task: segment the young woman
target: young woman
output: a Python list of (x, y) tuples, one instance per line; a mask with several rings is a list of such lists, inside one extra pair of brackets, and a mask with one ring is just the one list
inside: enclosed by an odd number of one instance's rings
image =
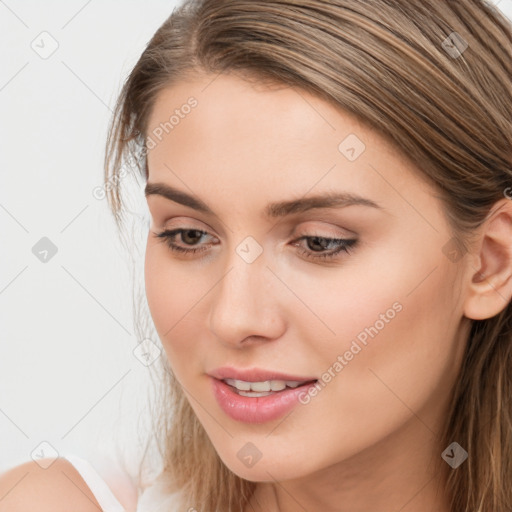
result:
[(165, 510), (220, 512), (334, 511), (341, 512), (502, 512), (512, 509), (512, 408), (512, 86), (512, 31), (510, 22), (493, 7), (479, 0), (367, 0), (297, 0), (186, 1), (157, 31), (127, 79), (117, 105), (107, 147), (106, 174), (111, 208), (121, 228), (125, 207), (120, 174), (131, 164), (144, 180), (150, 219), (145, 257), (145, 291), (165, 366), (157, 431), (165, 467), (158, 481)]

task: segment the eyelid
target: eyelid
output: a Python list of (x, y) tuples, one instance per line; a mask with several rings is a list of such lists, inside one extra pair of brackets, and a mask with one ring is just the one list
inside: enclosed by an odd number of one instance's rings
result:
[[(185, 216), (180, 216), (164, 220), (161, 222), (155, 222), (156, 228), (161, 231), (164, 230), (185, 229), (186, 230), (191, 229), (189, 230), (207, 231), (209, 235), (215, 230), (208, 224), (202, 221), (199, 221), (193, 218)], [(178, 220), (176, 219), (181, 219), (173, 224), (172, 222)]]
[[(326, 238), (350, 238), (359, 236), (356, 232), (338, 226), (334, 227), (331, 222), (319, 221), (307, 221), (301, 223), (294, 228), (294, 237), (297, 232), (299, 237), (300, 236), (307, 232), (308, 236), (320, 236)], [(321, 234), (315, 234), (321, 231)], [(313, 224), (310, 226), (307, 224)], [(314, 233), (311, 235), (308, 233)]]

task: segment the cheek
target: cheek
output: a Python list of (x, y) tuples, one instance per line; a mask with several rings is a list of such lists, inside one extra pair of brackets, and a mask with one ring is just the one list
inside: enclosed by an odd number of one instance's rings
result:
[(187, 312), (197, 295), (194, 284), (190, 282), (190, 278), (186, 279), (185, 273), (179, 270), (179, 266), (172, 263), (164, 248), (149, 241), (146, 251), (145, 260), (145, 288), (148, 304), (155, 327), (162, 342), (165, 347), (167, 339), (174, 337), (175, 332), (186, 317)]
[(292, 283), (294, 291), (307, 304), (309, 311), (301, 307), (301, 316), (295, 319), (300, 325), (303, 339), (322, 341), (314, 347), (322, 353), (323, 363), (334, 362), (337, 356), (351, 350), (346, 356), (352, 360), (357, 359), (367, 367), (383, 360), (410, 360), (417, 364), (446, 355), (446, 349), (455, 333), (460, 306), (457, 302), (457, 276), (455, 267), (437, 248), (437, 240), (424, 240), (413, 249), (398, 239), (390, 240), (385, 244), (361, 252), (339, 269), (321, 269), (298, 277), (291, 272), (282, 279)]
[[(322, 283), (322, 292), (311, 295), (310, 305), (335, 334), (322, 337), (323, 343), (317, 345), (323, 360), (324, 370), (321, 394), (339, 402), (341, 415), (349, 414), (353, 418), (364, 418), (369, 410), (380, 422), (381, 428), (392, 428), (413, 410), (418, 411), (435, 396), (445, 393), (461, 351), (455, 343), (459, 312), (456, 300), (457, 292), (454, 270), (446, 259), (426, 252), (422, 255), (412, 255), (405, 259), (395, 255), (391, 265), (362, 265), (364, 272), (345, 273), (346, 279)], [(309, 327), (308, 339), (315, 340), (314, 330)]]
[(174, 281), (169, 273), (165, 260), (160, 254), (161, 250), (159, 247), (151, 246), (151, 242), (148, 241), (148, 245), (146, 249), (144, 273), (145, 273), (145, 290), (149, 308), (153, 321), (160, 337), (163, 341), (163, 334), (172, 327), (175, 314), (175, 303), (176, 294), (172, 292)]
[[(334, 460), (341, 455), (348, 456), (385, 437), (416, 415), (427, 425), (433, 427), (438, 419), (436, 409), (448, 395), (460, 353), (454, 341), (457, 324), (455, 280), (452, 269), (441, 260), (436, 271), (425, 279), (437, 262), (424, 256), (423, 260), (416, 257), (404, 262), (397, 258), (393, 267), (364, 272), (358, 286), (355, 274), (340, 282), (324, 282), (310, 298), (308, 305), (336, 334), (321, 336), (321, 343), (315, 343), (323, 326), (314, 316), (303, 314), (300, 333), (311, 340), (311, 361), (321, 359), (320, 389), (315, 396), (303, 397), (305, 403), (302, 416), (296, 415), (296, 420), (302, 419), (304, 431), (316, 428), (314, 418), (328, 417), (329, 421), (323, 425), (325, 435), (315, 441), (320, 452), (331, 453)], [(340, 452), (329, 447), (332, 439), (344, 438)], [(295, 282), (299, 294), (305, 292)]]
[[(204, 339), (203, 324), (198, 323), (197, 318), (203, 318), (208, 313), (204, 309), (206, 301), (204, 299), (210, 289), (216, 284), (213, 277), (205, 279), (203, 272), (183, 268), (188, 263), (173, 260), (164, 247), (157, 245), (150, 241), (146, 249), (144, 270), (145, 276), (145, 290), (148, 304), (152, 319), (172, 369), (176, 371), (178, 378), (181, 368), (192, 368), (192, 363), (199, 363), (190, 357), (199, 350), (200, 340)], [(194, 280), (194, 275), (203, 276)]]

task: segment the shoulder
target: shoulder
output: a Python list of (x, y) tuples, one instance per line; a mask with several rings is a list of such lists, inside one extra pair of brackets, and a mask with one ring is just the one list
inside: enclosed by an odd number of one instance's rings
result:
[(29, 510), (36, 512), (66, 512), (71, 509), (75, 512), (96, 512), (101, 511), (101, 507), (88, 487), (78, 472), (70, 462), (63, 458), (58, 458), (45, 469), (35, 462), (31, 461), (16, 466), (0, 474), (0, 512), (25, 512)]

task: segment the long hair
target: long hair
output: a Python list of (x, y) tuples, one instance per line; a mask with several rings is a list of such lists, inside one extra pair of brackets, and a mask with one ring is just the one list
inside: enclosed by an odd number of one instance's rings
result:
[[(136, 174), (147, 180), (148, 120), (158, 92), (197, 71), (210, 73), (237, 72), (256, 82), (265, 81), (302, 88), (359, 118), (405, 155), (436, 189), (459, 251), (467, 251), (474, 230), (480, 226), (495, 203), (512, 184), (512, 29), (510, 21), (492, 5), (476, 0), (191, 0), (183, 2), (157, 30), (123, 85), (110, 126), (106, 145), (105, 170), (109, 204), (119, 228), (123, 223), (124, 200), (119, 174), (129, 160)], [(442, 447), (456, 440), (469, 454), (468, 459), (448, 476), (446, 484), (453, 512), (512, 511), (512, 309), (510, 301), (498, 315), (484, 320), (473, 320), (463, 363), (452, 393), (449, 415), (439, 439)], [(162, 372), (154, 432), (164, 463), (163, 477), (169, 489), (180, 490), (185, 505), (204, 512), (234, 512), (243, 510), (257, 485), (233, 474), (222, 462), (169, 369)]]

